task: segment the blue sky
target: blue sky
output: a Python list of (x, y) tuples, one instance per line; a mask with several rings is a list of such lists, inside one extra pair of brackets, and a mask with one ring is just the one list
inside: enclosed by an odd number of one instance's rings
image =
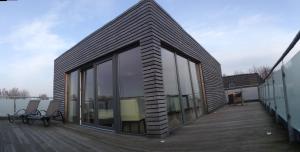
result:
[[(46, 1), (26, 0), (19, 0), (8, 2), (0, 2), (0, 88), (9, 88), (16, 87), (29, 90), (32, 96), (45, 93), (52, 97), (53, 79), (53, 60), (81, 40), (86, 36), (117, 16), (134, 4), (139, 0), (50, 0)], [(245, 71), (254, 66), (268, 65), (272, 66), (286, 48), (300, 28), (300, 22), (299, 18), (300, 10), (300, 0), (294, 0), (223, 0), (156, 0), (189, 34), (190, 34), (209, 52), (221, 63), (223, 73), (228, 75), (232, 74), (236, 71)]]

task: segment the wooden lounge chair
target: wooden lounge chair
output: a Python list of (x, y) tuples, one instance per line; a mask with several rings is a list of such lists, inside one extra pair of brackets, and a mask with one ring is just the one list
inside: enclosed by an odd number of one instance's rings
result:
[(47, 110), (43, 110), (39, 111), (39, 115), (32, 115), (28, 116), (26, 122), (27, 120), (28, 124), (32, 124), (35, 120), (40, 120), (44, 123), (43, 124), (45, 127), (50, 125), (50, 123), (51, 119), (55, 120), (59, 120), (60, 119), (56, 119), (60, 117), (61, 118), (60, 121), (62, 121), (64, 124), (64, 118), (62, 112), (59, 110), (60, 102), (56, 101), (51, 101), (48, 106)]
[(40, 100), (30, 100), (28, 104), (26, 109), (21, 109), (17, 111), (12, 115), (8, 114), (8, 119), (10, 123), (12, 123), (16, 120), (18, 119), (22, 119), (22, 122), (25, 123), (26, 118), (31, 115), (36, 115), (38, 114), (38, 110), (37, 109), (40, 102)]

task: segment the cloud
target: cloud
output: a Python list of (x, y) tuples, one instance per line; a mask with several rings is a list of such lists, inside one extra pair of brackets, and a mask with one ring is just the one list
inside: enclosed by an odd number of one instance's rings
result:
[(31, 54), (38, 53), (38, 54), (45, 53), (55, 53), (59, 50), (64, 49), (68, 46), (66, 41), (61, 37), (57, 34), (53, 33), (52, 29), (55, 28), (56, 24), (56, 20), (52, 18), (47, 18), (40, 20), (38, 19), (28, 23), (23, 24), (15, 28), (11, 34), (7, 37), (6, 43), (9, 43), (11, 47), (12, 46), (14, 50), (19, 51), (26, 51), (26, 52)]
[(62, 37), (53, 31), (59, 23), (55, 14), (48, 14), (38, 19), (35, 19), (26, 23), (21, 24), (14, 27), (10, 33), (3, 38), (1, 43), (5, 46), (10, 53), (8, 57), (10, 60), (6, 60), (6, 64), (3, 68), (4, 72), (0, 72), (7, 78), (3, 78), (1, 84), (7, 87), (17, 87), (27, 89), (31, 92), (32, 95), (37, 95), (41, 93), (46, 93), (52, 97), (53, 71), (53, 62), (56, 57), (58, 53), (65, 50), (75, 43), (67, 41)]
[(69, 36), (72, 38), (67, 37), (68, 34), (58, 30), (68, 29), (71, 25), (73, 29), (77, 29), (79, 27), (87, 26), (85, 22), (88, 20), (94, 20), (101, 17), (109, 15), (103, 13), (116, 7), (115, 6), (116, 0), (79, 0), (75, 2), (72, 0), (65, 0), (63, 1), (51, 1), (49, 10), (45, 10), (45, 13), (36, 15), (34, 18), (28, 18), (26, 22), (21, 23), (14, 26), (4, 35), (0, 35), (1, 53), (0, 51), (1, 57), (0, 64), (2, 64), (0, 73), (1, 77), (0, 82), (0, 88), (3, 87), (9, 88), (16, 87), (23, 89), (28, 89), (31, 93), (31, 95), (37, 95), (42, 93), (46, 93), (50, 96), (52, 96), (53, 83), (54, 59), (75, 44), (74, 40), (78, 41), (78, 37)]
[(190, 26), (187, 30), (191, 35), (213, 55), (221, 64), (223, 73), (232, 74), (236, 71), (243, 71), (247, 72), (249, 68), (256, 66), (260, 66), (264, 65), (273, 66), (273, 65), (287, 47), (292, 40), (297, 31), (287, 30), (278, 26), (277, 27), (278, 19), (274, 17), (260, 14), (253, 14), (255, 15), (241, 17), (232, 24), (224, 24), (213, 26)]

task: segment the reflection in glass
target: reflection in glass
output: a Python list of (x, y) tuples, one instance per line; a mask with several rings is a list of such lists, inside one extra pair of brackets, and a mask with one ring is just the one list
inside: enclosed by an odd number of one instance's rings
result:
[(83, 89), (84, 87), (83, 95), (82, 112), (82, 121), (86, 123), (94, 123), (94, 102), (95, 98), (94, 96), (95, 94), (94, 89), (95, 84), (94, 83), (94, 69), (92, 68), (83, 72)]
[(200, 83), (199, 85), (198, 77), (197, 73), (196, 64), (192, 62), (188, 62), (190, 63), (190, 67), (192, 83), (193, 88), (194, 92), (195, 102), (196, 106), (196, 110), (198, 114), (198, 116), (202, 115), (203, 113), (203, 103), (201, 95), (201, 91), (199, 87)]
[(119, 87), (120, 105), (122, 129), (123, 132), (136, 133), (145, 133), (145, 115), (144, 108), (143, 75), (142, 69), (141, 54), (139, 48), (135, 48), (128, 51), (119, 54), (118, 59), (118, 73)]
[(163, 78), (164, 90), (166, 97), (167, 103), (168, 117), (168, 121), (170, 129), (175, 128), (181, 125), (182, 123), (182, 119), (181, 106), (179, 98), (178, 86), (177, 81), (175, 59), (174, 53), (171, 52), (163, 48), (161, 48), (162, 65), (163, 73)]
[(104, 126), (112, 127), (114, 122), (113, 115), (113, 81), (112, 64), (112, 60), (102, 63), (97, 66), (97, 95), (96, 106), (98, 123), (99, 125)]
[(68, 101), (67, 110), (68, 114), (67, 114), (69, 123), (70, 122), (74, 122), (78, 120), (78, 113), (77, 106), (79, 105), (78, 102), (78, 88), (79, 84), (78, 77), (78, 71), (77, 71), (70, 73), (68, 79), (68, 95), (67, 97)]
[(180, 87), (180, 89), (182, 97), (182, 104), (185, 114), (186, 121), (190, 121), (196, 118), (195, 110), (194, 105), (192, 89), (189, 69), (188, 60), (180, 56), (176, 55), (177, 60), (178, 72)]

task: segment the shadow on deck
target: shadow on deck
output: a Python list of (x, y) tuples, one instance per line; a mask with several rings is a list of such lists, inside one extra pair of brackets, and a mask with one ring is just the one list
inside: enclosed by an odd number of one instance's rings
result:
[[(19, 151), (25, 152), (44, 151), (48, 152), (57, 151), (76, 151), (81, 152), (86, 151), (90, 152), (97, 151), (107, 151), (111, 152), (122, 151), (188, 151), (215, 152), (255, 152), (259, 151), (264, 152), (275, 152), (300, 151), (300, 146), (296, 144), (289, 144), (286, 130), (274, 123), (273, 119), (266, 113), (260, 103), (256, 102), (254, 103), (246, 103), (245, 106), (232, 106), (228, 105), (211, 114), (202, 117), (194, 123), (185, 126), (166, 138), (164, 143), (160, 143), (161, 139), (156, 139), (144, 137), (118, 134), (96, 130), (75, 125), (67, 124), (68, 125), (56, 124), (45, 129), (41, 124), (35, 124), (31, 126), (19, 123), (11, 124), (4, 120), (0, 120), (0, 151), (8, 152)], [(272, 135), (267, 135), (266, 131), (271, 130)]]

